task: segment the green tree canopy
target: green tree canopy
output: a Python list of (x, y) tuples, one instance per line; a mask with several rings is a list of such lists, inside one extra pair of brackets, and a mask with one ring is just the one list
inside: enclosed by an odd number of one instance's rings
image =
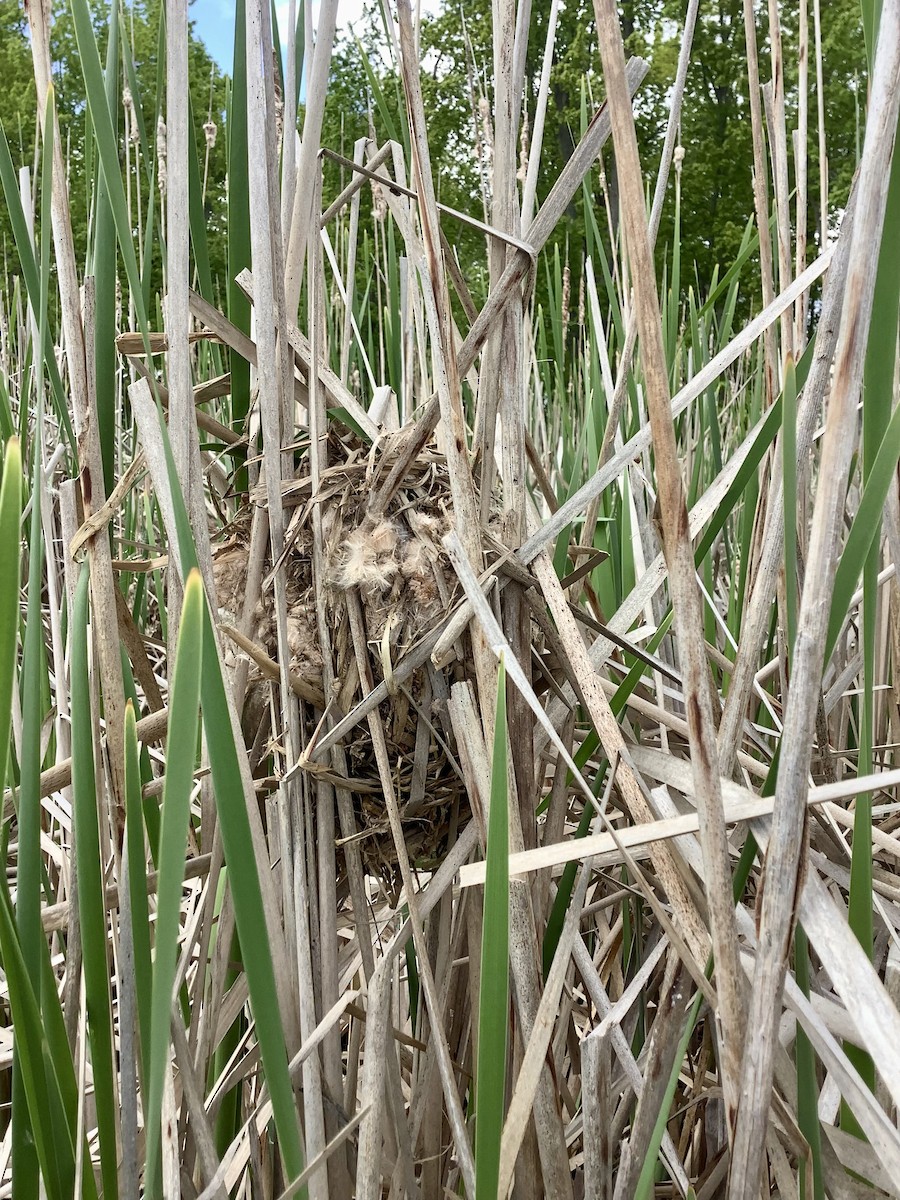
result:
[[(122, 26), (117, 113), (122, 158), (127, 140), (140, 129), (142, 141), (132, 140), (129, 154), (141, 153), (140, 167), (147, 177), (153, 171), (158, 117), (165, 114), (165, 78), (158, 70), (163, 0), (134, 0), (120, 8)], [(83, 262), (88, 251), (90, 219), (94, 197), (89, 181), (97, 177), (88, 167), (94, 144), (85, 135), (86, 108), (82, 72), (69, 0), (54, 0), (51, 34), (51, 57), (60, 133), (69, 171), (69, 192), (76, 253)], [(189, 72), (194, 129), (201, 173), (207, 174), (205, 204), (213, 279), (225, 284), (225, 218), (226, 152), (224, 137), (216, 137), (208, 152), (203, 126), (209, 119), (219, 127), (225, 111), (227, 81), (190, 25)], [(34, 167), (37, 151), (37, 117), (31, 53), (27, 35), (27, 22), (21, 0), (0, 0), (0, 66), (5, 84), (0, 91), (0, 124), (7, 136), (15, 168)], [(110, 5), (105, 0), (91, 5), (102, 61), (106, 58)], [(124, 111), (123, 94), (130, 73), (126, 68), (125, 54), (130, 55), (137, 87), (130, 89), (135, 107), (136, 125)], [(0, 245), (5, 249), (4, 262), (15, 261), (15, 254), (10, 253), (12, 236), (5, 205), (0, 204)]]
[[(683, 149), (681, 232), (682, 259), (694, 266), (701, 291), (708, 286), (716, 268), (726, 269), (736, 257), (748, 219), (753, 215), (752, 148), (742, 0), (719, 0), (701, 4), (680, 125)], [(433, 16), (424, 16), (421, 29), (422, 81), (438, 195), (446, 203), (483, 217), (482, 166), (492, 100), (491, 8), (487, 0), (458, 4), (446, 1)], [(355, 139), (372, 133), (379, 141), (403, 129), (403, 113), (379, 7), (375, 2), (335, 54), (322, 142), (350, 156)], [(538, 202), (546, 196), (579, 138), (585, 120), (604, 96), (591, 0), (569, 0), (560, 7), (539, 176)], [(837, 0), (821, 7), (830, 212), (838, 212), (846, 200), (857, 156), (860, 67), (865, 58), (859, 0)], [(619, 6), (628, 52), (648, 58), (651, 68), (636, 103), (640, 149), (649, 180), (656, 174), (682, 35), (685, 0), (639, 0)], [(796, 128), (798, 101), (798, 20), (795, 6), (781, 6), (788, 135)], [(526, 66), (526, 118), (532, 121), (537, 101), (550, 5), (533, 7)], [(815, 74), (812, 64), (809, 77), (808, 228), (812, 239), (821, 240)], [(584, 217), (579, 200), (557, 232), (557, 240), (576, 261), (584, 238)], [(766, 5), (757, 5), (760, 74), (764, 83), (770, 75)], [(460, 256), (480, 265), (485, 255), (472, 232), (453, 226)], [(673, 236), (674, 202), (670, 187), (657, 248), (660, 269)], [(590, 200), (601, 213), (604, 202), (599, 169), (589, 179)], [(604, 163), (615, 225), (616, 185), (611, 152)], [(476, 288), (487, 284), (476, 272), (468, 281)], [(794, 187), (793, 150), (790, 146), (791, 183)], [(341, 182), (332, 174), (332, 189)]]
[[(700, 291), (707, 287), (717, 266), (725, 269), (734, 259), (753, 207), (751, 141), (742, 0), (719, 0), (701, 5), (681, 121), (683, 202), (680, 229), (682, 261), (693, 266)], [(488, 0), (472, 0), (463, 5), (446, 0), (434, 14), (422, 17), (422, 82), (438, 196), (444, 203), (483, 218), (489, 182), (492, 94), (491, 10)], [(356, 138), (404, 138), (405, 115), (379, 4), (372, 0), (356, 27), (343, 35), (334, 52), (322, 143), (350, 158)], [(538, 203), (547, 195), (604, 91), (591, 0), (569, 0), (560, 7), (538, 184)], [(821, 8), (830, 210), (836, 213), (846, 200), (857, 157), (864, 48), (858, 0), (833, 0)], [(634, 0), (620, 7), (628, 51), (648, 58), (651, 69), (636, 102), (640, 146), (649, 182), (656, 171), (681, 40), (684, 0)], [(205, 213), (211, 271), (216, 288), (225, 286), (226, 143), (221, 136), (207, 149), (203, 123), (221, 124), (227, 101), (227, 80), (191, 29), (190, 74), (194, 127), (201, 173), (206, 176)], [(73, 225), (79, 254), (87, 254), (92, 198), (85, 156), (93, 152), (85, 135), (84, 86), (68, 2), (55, 0), (52, 33), (53, 68), (61, 132), (69, 163)], [(16, 167), (35, 165), (37, 116), (26, 18), (20, 0), (0, 0), (0, 118)], [(164, 109), (165, 83), (157, 69), (162, 0), (132, 0), (121, 11), (138, 89), (134, 99), (141, 128), (144, 172), (153, 172), (158, 117)], [(448, 219), (447, 234), (455, 245), (474, 296), (482, 299), (487, 286), (483, 240), (477, 232)], [(550, 6), (534, 5), (526, 61), (526, 134), (534, 119)], [(810, 68), (808, 161), (810, 237), (821, 241), (815, 72)], [(794, 6), (782, 6), (788, 136), (797, 116), (797, 14)], [(581, 196), (557, 229), (555, 241), (577, 273), (587, 235)], [(670, 188), (656, 251), (661, 271), (674, 235), (674, 202)], [(604, 236), (617, 220), (615, 164), (610, 151), (603, 158), (612, 219), (596, 221)], [(757, 5), (762, 79), (769, 75), (766, 7)], [(599, 168), (589, 175), (585, 193), (599, 215), (606, 201)], [(105, 51), (109, 7), (105, 0), (92, 5), (102, 55)], [(0, 241), (5, 263), (12, 261), (8, 215), (0, 208)], [(326, 166), (326, 193), (333, 195), (346, 178), (340, 167)], [(123, 149), (128, 132), (120, 94), (117, 115)], [(120, 84), (128, 77), (121, 61)]]

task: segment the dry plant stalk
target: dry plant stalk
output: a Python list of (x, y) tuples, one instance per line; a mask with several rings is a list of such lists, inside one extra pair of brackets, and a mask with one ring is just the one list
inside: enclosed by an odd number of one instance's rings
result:
[(853, 434), (876, 277), (870, 265), (881, 243), (890, 160), (900, 107), (900, 11), (895, 4), (882, 12), (847, 272), (847, 281), (835, 364), (797, 633), (791, 684), (785, 712), (785, 725), (760, 920), (760, 947), (751, 999), (729, 1194), (731, 1200), (749, 1200), (756, 1192), (768, 1114), (772, 1073), (773, 1033), (797, 901), (797, 878), (807, 868), (804, 841), (807, 811), (796, 803), (808, 773), (824, 656), (824, 648), (843, 512), (845, 491), (854, 441)]
[(700, 830), (716, 972), (722, 1004), (722, 1080), (731, 1120), (737, 1103), (736, 1089), (743, 1027), (743, 1013), (729, 856), (723, 815), (709, 671), (700, 634), (703, 624), (701, 599), (695, 576), (694, 555), (673, 423), (651, 249), (643, 202), (643, 189), (632, 110), (625, 80), (625, 58), (617, 12), (610, 0), (595, 0), (595, 10), (623, 202), (623, 219), (634, 287), (635, 318), (639, 334), (658, 484), (657, 504), (660, 511), (682, 670), (696, 796), (701, 820)]

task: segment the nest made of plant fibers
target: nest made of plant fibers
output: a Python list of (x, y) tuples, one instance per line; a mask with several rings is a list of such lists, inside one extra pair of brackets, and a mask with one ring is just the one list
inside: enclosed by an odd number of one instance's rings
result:
[[(402, 685), (392, 684), (392, 670), (418, 641), (447, 615), (459, 594), (455, 576), (443, 549), (442, 538), (449, 529), (450, 491), (446, 461), (435, 447), (426, 447), (411, 467), (385, 512), (374, 515), (369, 509), (374, 463), (367, 446), (332, 433), (328, 440), (329, 466), (322, 472), (318, 493), (313, 496), (305, 459), (300, 462), (298, 478), (283, 488), (283, 502), (289, 511), (284, 562), (287, 585), (287, 634), (292, 672), (323, 690), (323, 664), (316, 605), (320, 596), (331, 634), (336, 695), (328, 697), (336, 721), (360, 700), (359, 673), (347, 611), (348, 594), (355, 590), (361, 602), (371, 674), (377, 684), (387, 676), (390, 695), (377, 710), (388, 742), (395, 792), (403, 820), (407, 854), (415, 865), (429, 869), (442, 859), (453, 824), (469, 810), (465, 788), (457, 765), (445, 705), (451, 683), (467, 676), (467, 664), (458, 661), (439, 674), (428, 662)], [(357, 828), (354, 838), (369, 870), (393, 886), (397, 883), (397, 858), (367, 722), (360, 721), (344, 744)], [(241, 626), (247, 578), (251, 513), (249, 504), (230, 526), (213, 559), (220, 619), (225, 624)], [(278, 661), (272, 564), (269, 560), (263, 593), (252, 614), (250, 638), (269, 660)], [(258, 741), (259, 723), (269, 718), (271, 677), (252, 660), (243, 715), (248, 744)], [(321, 509), (324, 550), (323, 578), (314, 580), (312, 515), (315, 504)], [(243, 651), (233, 646), (226, 660), (234, 670)], [(249, 503), (265, 503), (264, 491), (256, 488)], [(314, 728), (320, 714), (312, 711), (308, 728)]]

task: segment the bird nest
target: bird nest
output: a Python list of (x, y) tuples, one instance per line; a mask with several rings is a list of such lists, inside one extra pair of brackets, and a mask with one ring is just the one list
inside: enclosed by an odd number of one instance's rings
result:
[[(454, 602), (458, 586), (441, 541), (449, 526), (450, 493), (446, 460), (435, 448), (426, 448), (410, 466), (404, 481), (382, 513), (371, 511), (374, 471), (384, 472), (391, 464), (385, 455), (376, 463), (361, 442), (332, 433), (328, 440), (328, 463), (314, 496), (305, 455), (298, 468), (298, 478), (283, 487), (283, 503), (289, 515), (282, 565), (286, 582), (286, 628), (292, 685), (303, 703), (306, 729), (315, 729), (325, 706), (332, 725), (346, 715), (373, 683), (386, 683), (387, 696), (376, 710), (388, 747), (394, 791), (400, 810), (407, 853), (414, 865), (428, 869), (442, 859), (453, 827), (469, 801), (455, 758), (445, 702), (451, 682), (467, 674), (462, 662), (440, 672), (428, 661), (401, 682), (393, 674), (410, 650), (445, 618)], [(272, 745), (281, 738), (272, 682), (279, 659), (273, 562), (268, 561), (261, 595), (247, 621), (243, 609), (247, 589), (252, 504), (266, 504), (265, 492), (258, 487), (220, 544), (213, 562), (221, 626), (231, 635), (242, 628), (245, 640), (233, 639), (227, 661), (233, 671), (244, 656), (251, 659), (242, 720), (255, 771), (267, 774)], [(340, 842), (356, 842), (368, 869), (394, 888), (398, 881), (397, 856), (368, 722), (361, 719), (343, 740), (347, 775), (336, 776), (335, 763), (324, 763), (326, 779), (344, 786), (352, 797), (357, 831)], [(364, 628), (366, 661), (360, 664), (352, 634), (349, 606), (357, 603)], [(326, 621), (332, 657), (331, 670), (325, 671), (319, 621)], [(314, 512), (321, 516), (321, 556), (315, 554)]]

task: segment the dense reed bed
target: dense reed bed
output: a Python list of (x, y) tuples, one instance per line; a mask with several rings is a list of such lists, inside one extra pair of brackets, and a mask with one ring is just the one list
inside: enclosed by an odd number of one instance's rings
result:
[[(0, 891), (0, 1193), (13, 1197), (349, 1197), (832, 1198), (897, 1195), (900, 1176), (900, 767), (900, 632), (897, 371), (900, 168), (891, 161), (900, 101), (900, 3), (863, 4), (869, 58), (857, 173), (846, 208), (823, 217), (808, 235), (808, 143), (826, 160), (819, 5), (801, 2), (790, 121), (777, 4), (744, 7), (754, 211), (739, 253), (700, 295), (683, 269), (681, 111), (700, 3), (687, 0), (657, 158), (640, 162), (633, 115), (648, 64), (626, 56), (613, 0), (593, 0), (597, 68), (572, 155), (546, 195), (537, 188), (558, 6), (552, 5), (535, 106), (522, 133), (527, 0), (493, 3), (493, 55), (472, 129), (490, 131), (481, 194), (464, 213), (439, 202), (413, 9), (385, 6), (386, 70), (367, 64), (374, 125), (349, 154), (321, 142), (338, 5), (287, 6), (290, 52), (282, 55), (268, 2), (240, 0), (227, 108), (203, 128), (227, 143), (226, 231), (207, 230), (203, 151), (188, 103), (188, 0), (166, 2), (157, 95), (139, 91), (126, 9), (113, 6), (101, 38), (88, 0), (70, 0), (87, 105), (84, 146), (58, 137), (47, 5), (27, 4), (38, 109), (37, 167), (20, 169), (0, 136), (0, 179), (16, 246), (0, 283), (0, 757), (7, 870)], [(75, 249), (68, 180), (73, 154), (89, 164), (88, 247)], [(561, 245), (555, 231), (578, 204), (584, 243)], [(213, 277), (209, 245), (224, 235), (228, 278)], [(663, 206), (674, 195), (674, 236), (656, 247)], [(391, 71), (403, 106), (396, 124), (382, 89)], [(477, 233), (478, 262), (459, 258), (460, 230)]]

